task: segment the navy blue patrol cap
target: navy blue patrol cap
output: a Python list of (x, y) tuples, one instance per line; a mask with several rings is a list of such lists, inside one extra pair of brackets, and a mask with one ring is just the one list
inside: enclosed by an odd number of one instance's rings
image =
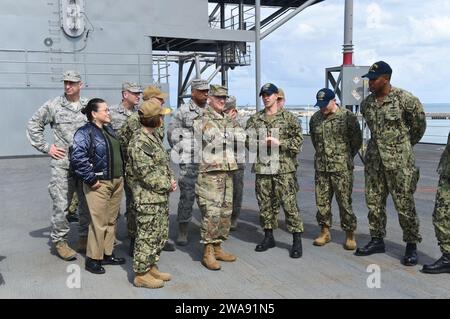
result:
[(323, 108), (327, 106), (331, 100), (332, 100), (335, 98), (335, 94), (331, 89), (325, 88), (323, 88), (319, 90), (316, 95), (317, 102), (316, 102), (315, 106), (318, 106), (319, 108)]
[(386, 62), (382, 61), (377, 61), (379, 62), (374, 63), (369, 69), (368, 73), (362, 76), (372, 80), (386, 74), (390, 75), (392, 74), (392, 70), (390, 66)]
[(268, 84), (264, 84), (261, 88), (259, 95), (260, 97), (262, 94), (266, 94), (271, 95), (275, 93), (278, 93), (279, 91), (278, 87), (271, 83), (266, 83)]

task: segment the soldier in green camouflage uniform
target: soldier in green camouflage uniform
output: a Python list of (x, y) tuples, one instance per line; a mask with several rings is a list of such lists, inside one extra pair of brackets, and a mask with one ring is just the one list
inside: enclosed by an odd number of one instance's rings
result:
[(369, 77), (369, 88), (372, 93), (361, 103), (361, 112), (371, 132), (365, 156), (365, 192), (368, 209), (369, 228), (372, 239), (365, 247), (357, 249), (356, 255), (364, 256), (385, 251), (384, 238), (386, 234), (386, 200), (389, 193), (392, 197), (399, 217), (400, 225), (403, 231), (403, 239), (407, 244), (402, 264), (410, 266), (417, 264), (417, 243), (421, 241), (421, 237), (419, 233), (419, 221), (415, 210), (414, 194), (419, 176), (419, 170), (415, 166), (415, 158), (412, 147), (422, 138), (426, 128), (426, 121), (423, 107), (418, 98), (414, 97), (411, 93), (391, 86), (390, 81), (392, 70), (386, 62), (380, 61), (372, 65), (365, 77)]
[[(41, 152), (51, 155), (51, 180), (48, 188), (53, 204), (51, 239), (59, 256), (66, 260), (74, 260), (77, 253), (67, 245), (67, 236), (70, 229), (69, 224), (66, 218), (74, 192), (78, 192), (79, 204), (79, 232), (80, 240), (87, 237), (89, 222), (89, 212), (84, 194), (82, 190), (82, 183), (77, 181), (74, 175), (70, 174), (68, 152), (73, 143), (73, 138), (75, 131), (87, 122), (86, 117), (81, 113), (81, 109), (87, 105), (88, 100), (80, 97), (80, 91), (82, 86), (81, 77), (77, 71), (66, 71), (63, 76), (65, 94), (64, 95), (48, 101), (36, 111), (28, 123), (27, 130), (27, 136), (32, 146)], [(55, 143), (50, 144), (45, 140), (44, 131), (47, 124), (51, 126)]]
[[(223, 112), (227, 95), (227, 88), (217, 85), (210, 85), (208, 104), (202, 115), (195, 119), (194, 128), (196, 133), (201, 134), (202, 143), (201, 161), (199, 167), (199, 173), (195, 189), (196, 196), (198, 205), (202, 214), (201, 231), (201, 241), (204, 245), (204, 252), (202, 264), (210, 270), (220, 270), (219, 260), (232, 262), (236, 260), (235, 256), (222, 250), (221, 243), (228, 238), (230, 226), (230, 220), (232, 212), (233, 190), (232, 172), (238, 168), (234, 154), (234, 139), (239, 135), (238, 128), (231, 118)], [(244, 134), (242, 129), (241, 140), (244, 141)]]
[[(117, 135), (119, 130), (133, 113), (136, 113), (142, 91), (142, 88), (137, 83), (129, 82), (122, 83), (122, 100), (120, 104), (111, 106), (110, 109), (111, 125)], [(128, 179), (125, 176), (124, 183), (124, 188), (126, 200), (126, 210), (125, 214), (127, 221), (128, 236), (131, 238), (135, 237), (135, 227), (136, 229), (134, 218), (130, 218), (127, 216), (135, 216), (133, 209), (133, 203), (131, 191)], [(122, 144), (122, 150), (126, 150)]]
[(172, 154), (176, 154), (181, 157), (178, 161), (179, 167), (179, 180), (180, 194), (177, 213), (177, 221), (179, 224), (178, 236), (176, 242), (179, 245), (183, 246), (188, 244), (188, 230), (189, 224), (192, 218), (192, 211), (195, 199), (195, 184), (197, 180), (199, 163), (194, 157), (194, 152), (198, 151), (198, 147), (195, 143), (193, 126), (195, 118), (201, 115), (206, 105), (209, 88), (207, 80), (194, 79), (191, 84), (191, 99), (185, 104), (181, 105), (169, 123), (167, 132), (169, 145), (172, 147)]
[(345, 109), (339, 108), (336, 101), (334, 92), (329, 89), (325, 88), (318, 91), (316, 96), (317, 100), (316, 106), (320, 108), (311, 118), (309, 125), (311, 138), (315, 151), (314, 165), (315, 169), (315, 193), (317, 209), (317, 221), (321, 229), (321, 234), (314, 241), (314, 245), (323, 246), (331, 240), (330, 230), (332, 223), (331, 205), (334, 194), (339, 207), (341, 227), (346, 233), (345, 249), (352, 250), (356, 249), (356, 242), (353, 235), (357, 225), (357, 220), (352, 208), (353, 170), (354, 166), (353, 159), (362, 145), (362, 133), (356, 115)]
[(169, 224), (169, 207), (168, 203), (169, 193), (176, 189), (175, 179), (169, 165), (169, 157), (156, 130), (162, 121), (163, 116), (170, 113), (170, 108), (164, 108), (157, 102), (149, 100), (144, 102), (139, 110), (139, 114), (142, 127), (136, 131), (128, 145), (127, 152), (128, 158), (126, 166), (127, 175), (133, 180), (131, 185), (136, 214), (136, 222), (137, 226), (134, 252), (133, 269), (136, 274), (134, 284), (139, 287), (158, 288), (163, 287), (163, 281), (170, 280), (170, 275), (166, 273), (160, 273), (155, 265), (159, 260), (160, 254), (168, 238)]
[[(235, 150), (235, 157), (237, 162), (238, 168), (237, 170), (233, 171), (233, 205), (230, 230), (235, 230), (237, 227), (237, 221), (239, 217), (241, 211), (243, 195), (244, 174), (245, 164), (245, 154), (244, 145), (236, 145)], [(242, 117), (238, 112), (236, 102), (236, 97), (232, 96), (229, 96), (226, 101), (224, 112), (231, 117), (237, 127), (244, 128), (246, 123)], [(244, 152), (239, 152), (241, 150)]]
[[(296, 116), (285, 109), (277, 109), (278, 88), (274, 84), (268, 83), (261, 88), (260, 94), (265, 105), (265, 109), (253, 115), (247, 122), (246, 129), (248, 138), (246, 144), (251, 156), (256, 153), (257, 158), (252, 167), (252, 172), (256, 173), (255, 187), (260, 213), (260, 221), (265, 233), (263, 242), (256, 246), (255, 250), (260, 252), (276, 246), (273, 235), (273, 229), (277, 227), (277, 215), (281, 204), (285, 213), (287, 229), (293, 234), (293, 244), (290, 251), (291, 258), (298, 258), (302, 256), (301, 234), (303, 230), (303, 223), (299, 215), (299, 210), (296, 198), (299, 187), (296, 174), (298, 164), (297, 156), (301, 150), (303, 139), (301, 128)], [(252, 147), (257, 147), (257, 152)]]
[(450, 273), (450, 133), (449, 133), (446, 147), (441, 157), (438, 167), (439, 179), (438, 188), (435, 201), (435, 205), (433, 215), (433, 224), (440, 249), (443, 255), (435, 263), (423, 266), (422, 272), (427, 273)]
[[(133, 112), (121, 126), (118, 131), (118, 137), (123, 150), (126, 150), (131, 139), (134, 133), (138, 131), (141, 127), (139, 116), (138, 112)], [(127, 228), (130, 239), (129, 255), (133, 256), (134, 243), (135, 239), (136, 227), (134, 207), (132, 196), (131, 194), (128, 195), (129, 200), (127, 203)], [(164, 104), (165, 98), (167, 98), (167, 94), (163, 92), (158, 88), (154, 86), (149, 86), (144, 90), (143, 99), (145, 101), (151, 100), (156, 101), (162, 105)], [(163, 124), (155, 130), (162, 141), (164, 137), (164, 131)], [(126, 181), (130, 188), (132, 188), (131, 183), (133, 183), (132, 179), (125, 174)], [(173, 246), (167, 241), (167, 246), (164, 250), (172, 251), (174, 250)]]

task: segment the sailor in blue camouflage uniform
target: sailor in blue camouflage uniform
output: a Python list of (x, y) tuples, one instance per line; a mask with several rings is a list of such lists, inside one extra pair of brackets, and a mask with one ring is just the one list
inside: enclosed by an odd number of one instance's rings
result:
[(371, 94), (361, 103), (361, 112), (370, 130), (371, 134), (364, 160), (365, 164), (365, 196), (368, 209), (369, 229), (372, 238), (366, 246), (357, 249), (355, 255), (362, 256), (385, 252), (384, 238), (386, 234), (386, 199), (390, 192), (399, 218), (400, 225), (403, 231), (403, 240), (406, 244), (406, 248), (402, 263), (407, 266), (417, 265), (417, 244), (422, 240), (419, 230), (419, 220), (417, 216), (414, 198), (414, 194), (419, 177), (419, 170), (415, 165), (413, 146), (419, 142), (426, 130), (426, 119), (422, 104), (417, 97), (406, 91), (392, 86), (390, 83), (392, 71), (391, 67), (383, 60), (372, 64), (367, 74), (363, 76), (369, 78), (369, 87)]

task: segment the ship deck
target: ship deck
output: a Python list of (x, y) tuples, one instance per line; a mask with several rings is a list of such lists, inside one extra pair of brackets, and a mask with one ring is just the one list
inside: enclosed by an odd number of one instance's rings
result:
[[(422, 264), (432, 262), (441, 255), (436, 240), (432, 223), (432, 214), (438, 177), (435, 169), (444, 146), (419, 144), (415, 148), (417, 163), (421, 170), (421, 176), (415, 197), (423, 240), (419, 247), (419, 266), (405, 267), (400, 262), (405, 247), (402, 241), (402, 233), (392, 201), (389, 196), (386, 247), (386, 253), (363, 257), (358, 257), (343, 249), (344, 232), (340, 229), (337, 205), (333, 204), (332, 242), (323, 247), (315, 247), (312, 243), (319, 231), (315, 218), (313, 150), (309, 137), (305, 137), (305, 144), (301, 153), (298, 174), (300, 185), (298, 200), (305, 228), (303, 236), (303, 258), (291, 260), (289, 253), (292, 237), (285, 229), (284, 214), (280, 213), (280, 228), (274, 231), (277, 247), (262, 253), (253, 251), (264, 235), (259, 225), (258, 208), (254, 191), (254, 176), (247, 166), (245, 175), (243, 207), (237, 230), (230, 233), (230, 237), (224, 244), (225, 249), (237, 255), (238, 259), (233, 263), (222, 263), (221, 271), (210, 271), (201, 265), (202, 246), (199, 242), (199, 210), (195, 204), (194, 220), (189, 230), (190, 242), (186, 247), (177, 247), (176, 252), (163, 252), (159, 264), (161, 270), (170, 272), (174, 278), (162, 288), (154, 290), (133, 287), (132, 259), (126, 255), (128, 243), (123, 215), (119, 220), (118, 244), (115, 250), (116, 255), (127, 257), (127, 264), (120, 266), (106, 266), (106, 275), (94, 275), (84, 270), (85, 256), (81, 255), (74, 262), (67, 262), (56, 257), (49, 241), (51, 202), (47, 189), (50, 176), (49, 159), (44, 157), (0, 159), (0, 170), (2, 174), (0, 186), (1, 219), (0, 228), (0, 298), (90, 298), (207, 299), (213, 298), (232, 299), (239, 298), (260, 299), (335, 298), (450, 298), (450, 278), (449, 274), (427, 275), (420, 272)], [(367, 211), (364, 199), (364, 174), (362, 164), (357, 158), (353, 198), (353, 207), (358, 219), (357, 240), (359, 246), (369, 241)], [(170, 239), (176, 239), (176, 209), (179, 195), (178, 191), (170, 198)], [(79, 265), (81, 278), (80, 288), (69, 288), (66, 284), (72, 268), (68, 265)], [(380, 288), (369, 288), (367, 283), (373, 273), (367, 271), (369, 266), (375, 264), (380, 268)], [(74, 244), (78, 239), (76, 223), (72, 222), (69, 243)]]

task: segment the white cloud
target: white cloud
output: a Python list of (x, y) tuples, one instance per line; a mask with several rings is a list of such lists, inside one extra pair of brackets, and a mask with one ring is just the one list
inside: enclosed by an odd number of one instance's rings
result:
[(373, 3), (368, 6), (367, 7), (366, 11), (368, 16), (367, 17), (366, 24), (367, 28), (372, 29), (377, 29), (381, 27), (382, 23), (382, 11), (379, 5), (375, 3)]
[(299, 23), (301, 24), (298, 24), (294, 31), (294, 35), (298, 36), (299, 37), (311, 37), (315, 36), (314, 33), (316, 30), (314, 27), (308, 24), (304, 23)]
[(412, 34), (411, 36), (415, 41), (420, 42), (431, 43), (441, 41), (446, 41), (450, 40), (450, 16), (441, 16), (422, 17), (417, 18), (413, 16), (409, 17), (409, 22), (412, 30)]

